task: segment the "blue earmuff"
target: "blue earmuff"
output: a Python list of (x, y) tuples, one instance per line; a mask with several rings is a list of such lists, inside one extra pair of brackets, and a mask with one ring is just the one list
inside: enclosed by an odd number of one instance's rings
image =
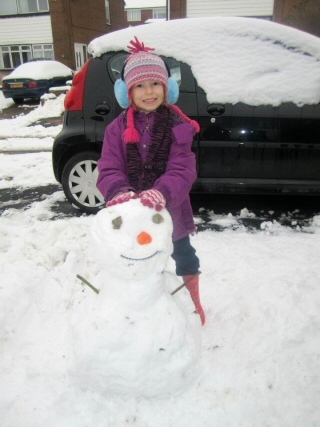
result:
[[(128, 108), (130, 106), (130, 102), (128, 98), (128, 89), (126, 84), (123, 78), (124, 70), (124, 66), (121, 73), (121, 77), (116, 81), (114, 87), (114, 91), (116, 99), (120, 106), (124, 109)], [(179, 95), (179, 86), (177, 82), (174, 78), (170, 76), (170, 70), (167, 64), (165, 63), (168, 73), (169, 77), (167, 82), (168, 86), (168, 90), (167, 99), (168, 104), (174, 104), (177, 102)]]
[(129, 99), (128, 98), (128, 89), (126, 84), (122, 78), (120, 78), (115, 82), (114, 89), (115, 96), (117, 100), (117, 101), (121, 107), (125, 109), (129, 107), (130, 103)]
[(174, 104), (177, 102), (179, 95), (179, 86), (177, 82), (173, 77), (169, 77), (168, 80), (168, 91), (167, 100), (168, 104)]

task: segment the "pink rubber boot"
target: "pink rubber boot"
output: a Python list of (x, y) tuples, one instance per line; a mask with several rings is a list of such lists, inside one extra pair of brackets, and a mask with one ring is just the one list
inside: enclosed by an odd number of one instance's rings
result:
[(205, 321), (205, 315), (202, 307), (200, 302), (199, 291), (199, 274), (195, 274), (197, 275), (191, 275), (183, 276), (183, 279), (186, 286), (190, 293), (192, 299), (196, 308), (196, 313), (199, 314), (201, 319), (202, 325), (204, 325)]

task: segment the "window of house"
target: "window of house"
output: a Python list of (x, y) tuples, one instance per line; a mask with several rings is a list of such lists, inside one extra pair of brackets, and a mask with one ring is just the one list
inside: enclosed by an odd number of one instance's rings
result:
[(0, 0), (0, 16), (9, 15), (14, 15), (19, 14), (30, 13), (49, 12), (49, 7), (48, 0)]
[(32, 50), (33, 48), (33, 58), (36, 59), (40, 59), (38, 58), (45, 59), (54, 59), (53, 45), (51, 44), (40, 44), (36, 45), (33, 45)]
[(156, 8), (158, 9), (153, 9), (153, 19), (166, 19), (167, 15), (166, 10), (166, 8)]
[(141, 10), (128, 10), (127, 13), (127, 20), (128, 22), (133, 21), (141, 21)]
[(17, 0), (18, 6), (18, 13), (29, 13), (44, 12), (48, 12), (49, 10), (48, 0)]
[(17, 7), (16, 2), (10, 1), (0, 1), (0, 16), (5, 15), (13, 15), (17, 14)]
[(23, 63), (29, 62), (33, 59), (54, 59), (53, 44), (39, 44), (37, 45), (22, 45), (0, 46), (0, 69), (12, 69), (17, 67)]
[(5, 69), (12, 68), (11, 65), (10, 58), (9, 47), (1, 47), (1, 68)]
[(105, 0), (105, 4), (106, 16), (106, 22), (107, 24), (111, 24), (110, 15), (110, 11), (109, 0)]
[(1, 58), (0, 60), (1, 68), (6, 69), (11, 69), (15, 68), (23, 63), (30, 61), (32, 57), (31, 45), (13, 45), (11, 46), (1, 46), (0, 51)]
[(40, 11), (49, 11), (49, 7), (48, 0), (38, 0), (39, 10)]

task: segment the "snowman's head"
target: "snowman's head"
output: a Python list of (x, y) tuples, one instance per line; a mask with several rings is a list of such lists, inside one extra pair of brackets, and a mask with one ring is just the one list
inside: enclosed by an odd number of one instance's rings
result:
[(135, 199), (124, 203), (115, 205), (101, 210), (94, 218), (92, 228), (92, 243), (94, 256), (101, 268), (109, 271), (109, 273), (125, 278), (140, 277), (146, 277), (151, 274), (160, 273), (164, 270), (168, 259), (172, 252), (172, 233), (173, 229), (171, 216), (165, 208), (160, 212), (142, 205), (140, 199)]

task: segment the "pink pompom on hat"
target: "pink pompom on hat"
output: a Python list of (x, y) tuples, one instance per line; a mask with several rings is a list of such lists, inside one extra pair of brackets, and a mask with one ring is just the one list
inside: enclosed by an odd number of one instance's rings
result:
[[(166, 94), (168, 94), (168, 83), (169, 75), (164, 61), (157, 55), (150, 53), (154, 48), (147, 47), (135, 37), (135, 40), (131, 40), (128, 48), (131, 53), (127, 59), (124, 68), (123, 76), (128, 92), (128, 99), (132, 102), (131, 93), (131, 89), (134, 85), (147, 80), (155, 80), (160, 82), (163, 84)], [(128, 109), (127, 116), (127, 127), (124, 133), (124, 141), (127, 143), (135, 143), (139, 142), (139, 133), (135, 127), (134, 118), (135, 110), (131, 103)], [(166, 105), (178, 114), (187, 122), (193, 125), (198, 133), (200, 129), (199, 124), (185, 115), (176, 105), (168, 104)]]

